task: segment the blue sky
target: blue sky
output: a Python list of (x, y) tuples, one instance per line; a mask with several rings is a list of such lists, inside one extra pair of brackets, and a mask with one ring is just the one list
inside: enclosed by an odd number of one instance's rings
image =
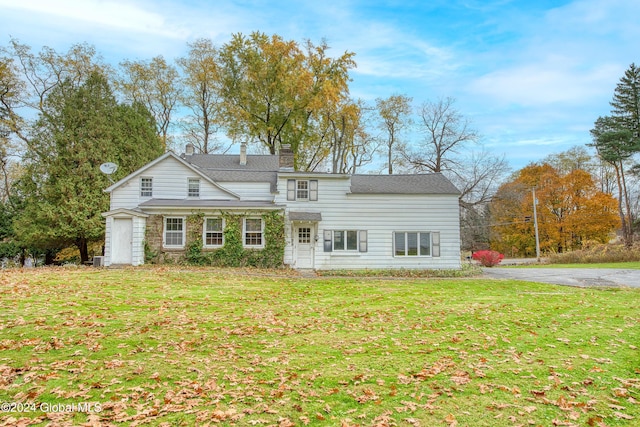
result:
[(597, 117), (610, 113), (609, 103), (617, 82), (632, 62), (640, 62), (640, 0), (464, 0), (384, 1), (346, 0), (338, 1), (192, 0), (0, 0), (1, 46), (14, 37), (38, 50), (45, 45), (64, 53), (72, 43), (85, 42), (94, 45), (106, 60), (115, 64), (125, 59), (148, 59), (160, 54), (170, 60), (184, 55), (189, 41), (205, 37), (220, 45), (228, 41), (233, 33), (265, 32), (301, 42), (307, 38), (318, 44), (324, 37), (337, 56), (347, 50), (354, 52), (358, 67), (352, 71), (351, 95), (371, 102), (376, 98), (400, 93), (412, 97), (416, 105), (443, 97), (455, 97), (456, 107), (482, 136), (482, 144), (494, 153), (504, 153), (512, 167), (519, 168), (548, 155), (590, 142), (589, 131)]

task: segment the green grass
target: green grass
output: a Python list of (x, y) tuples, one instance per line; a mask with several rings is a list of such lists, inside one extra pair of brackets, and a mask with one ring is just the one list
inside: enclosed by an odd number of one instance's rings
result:
[[(109, 270), (85, 269), (49, 269), (0, 271), (0, 402), (19, 402), (37, 407), (35, 412), (0, 413), (0, 426), (33, 423), (37, 425), (197, 425), (239, 425), (447, 426), (582, 425), (631, 426), (640, 422), (640, 291), (631, 289), (584, 289), (511, 281), (459, 278), (440, 279), (414, 278), (327, 277), (303, 279), (288, 271), (184, 269), (172, 268)], [(38, 409), (53, 404), (98, 403), (102, 412), (76, 411), (46, 414)]]

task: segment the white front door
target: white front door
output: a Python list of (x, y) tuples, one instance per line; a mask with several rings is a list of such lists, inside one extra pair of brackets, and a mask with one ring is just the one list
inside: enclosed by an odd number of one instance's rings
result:
[(112, 250), (111, 253), (111, 264), (132, 264), (132, 239), (133, 235), (132, 224), (132, 219), (128, 218), (113, 218), (112, 228), (111, 243)]
[(294, 227), (294, 236), (295, 248), (294, 246), (295, 267), (302, 269), (310, 269), (314, 268), (314, 245), (315, 241), (314, 232), (314, 227), (311, 225), (300, 225)]

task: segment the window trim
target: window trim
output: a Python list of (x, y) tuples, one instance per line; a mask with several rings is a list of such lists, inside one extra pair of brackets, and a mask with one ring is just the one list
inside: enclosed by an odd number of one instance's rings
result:
[[(318, 201), (318, 179), (287, 179), (287, 201), (299, 201), (303, 202), (310, 201)], [(307, 189), (299, 189), (298, 184), (302, 182), (307, 182)], [(298, 191), (306, 191), (307, 197), (298, 197)]]
[[(309, 180), (296, 180), (296, 195), (295, 193), (296, 200), (301, 201), (309, 201), (310, 190), (309, 186), (310, 188)], [(301, 183), (302, 184), (306, 184), (306, 188), (300, 188)], [(306, 196), (301, 196), (300, 194), (306, 194)]]
[[(243, 218), (242, 242), (244, 248), (256, 249), (260, 249), (264, 248), (265, 244), (264, 228), (265, 224), (263, 217), (250, 217), (252, 216)], [(261, 227), (260, 234), (260, 238), (261, 244), (247, 244), (247, 220), (259, 220)], [(251, 233), (259, 233), (256, 231), (251, 231)]]
[[(207, 216), (209, 217), (204, 217), (203, 222), (203, 229), (202, 240), (204, 248), (219, 248), (224, 246), (225, 241), (224, 237), (225, 221), (223, 217), (217, 216)], [(217, 219), (221, 220), (221, 231), (207, 231), (207, 219)], [(212, 245), (207, 243), (207, 233), (220, 233), (222, 238), (221, 239), (222, 244), (216, 244)]]
[[(187, 197), (190, 198), (200, 198), (201, 181), (199, 177), (188, 177), (187, 180)], [(191, 185), (192, 181), (197, 183), (197, 194), (191, 194), (191, 189), (192, 191)]]
[[(332, 250), (333, 252), (348, 253), (352, 253), (359, 252), (359, 235), (358, 230), (348, 229), (341, 229), (339, 230), (332, 230), (333, 233), (332, 238), (333, 236)], [(344, 244), (342, 248), (336, 248), (336, 233), (341, 233), (343, 237), (342, 236)], [(355, 233), (355, 237), (351, 236), (355, 238), (356, 249), (349, 249), (349, 233)]]
[[(434, 253), (434, 235), (438, 232), (426, 231), (420, 231), (411, 230), (407, 231), (393, 231), (392, 248), (392, 253), (394, 258), (431, 258), (435, 256)], [(416, 234), (417, 254), (413, 255), (409, 254), (409, 242), (408, 235), (411, 234)], [(422, 254), (420, 241), (423, 234), (429, 234), (429, 254)], [(396, 243), (398, 234), (404, 234), (404, 254), (401, 255), (397, 254), (397, 250)]]
[[(152, 198), (153, 196), (153, 177), (145, 176), (141, 176), (140, 179), (139, 184), (140, 186), (139, 191), (140, 189), (139, 194), (141, 198)], [(144, 181), (148, 181), (149, 185), (147, 190), (146, 186), (142, 184)]]
[[(165, 216), (163, 219), (163, 247), (170, 249), (182, 249), (185, 247), (186, 235), (186, 217), (182, 216)], [(181, 220), (181, 239), (182, 243), (178, 245), (171, 245), (167, 244), (167, 232), (176, 233), (178, 232), (175, 230), (170, 230), (172, 231), (167, 230), (167, 226), (168, 220), (177, 219)]]

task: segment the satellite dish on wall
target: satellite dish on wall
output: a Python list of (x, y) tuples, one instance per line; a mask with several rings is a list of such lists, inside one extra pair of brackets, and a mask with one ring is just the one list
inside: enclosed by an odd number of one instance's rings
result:
[(111, 179), (110, 175), (114, 173), (118, 169), (118, 165), (114, 163), (110, 162), (107, 162), (100, 165), (100, 171), (106, 175), (112, 183), (115, 182)]
[(112, 174), (118, 169), (118, 165), (114, 163), (110, 162), (100, 164), (100, 168), (101, 172), (107, 175), (111, 175)]

